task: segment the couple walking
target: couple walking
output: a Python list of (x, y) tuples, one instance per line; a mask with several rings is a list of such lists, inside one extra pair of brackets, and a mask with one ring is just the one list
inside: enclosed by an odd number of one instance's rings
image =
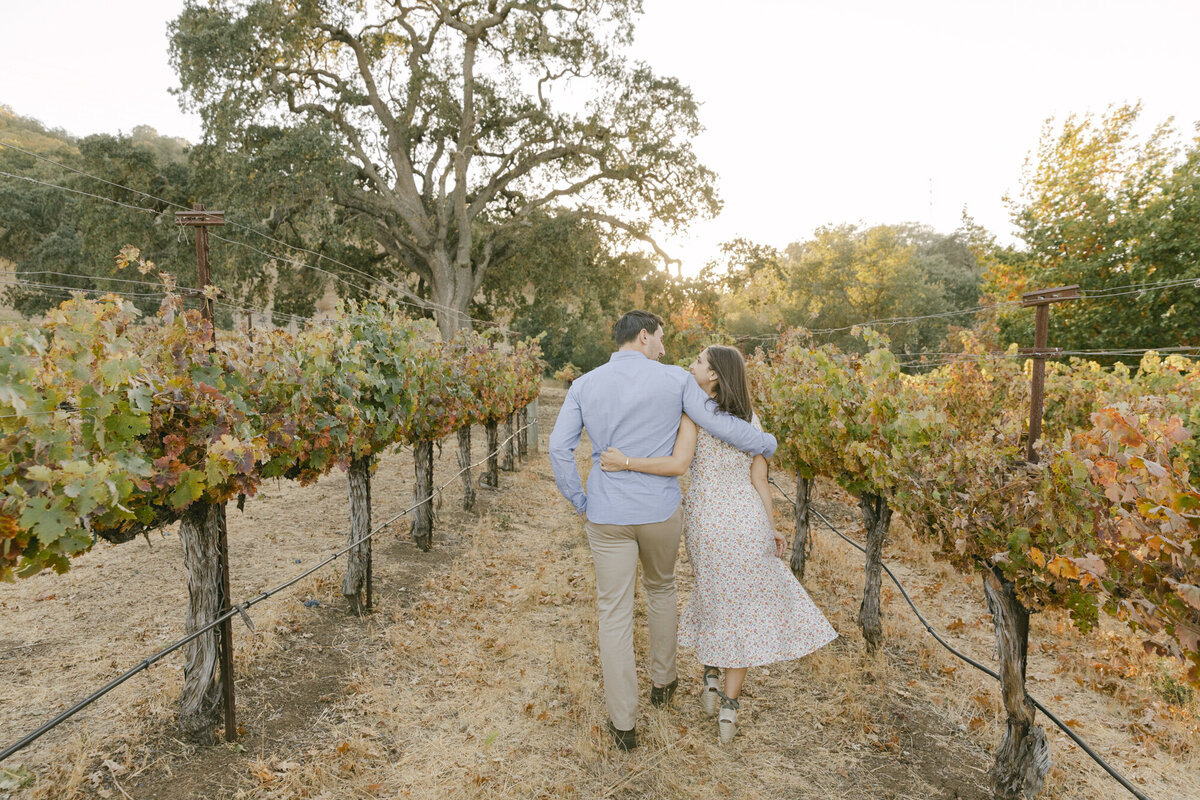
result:
[[(633, 643), (634, 586), (639, 561), (646, 595), (650, 653), (651, 704), (668, 705), (677, 687), (676, 643), (695, 648), (697, 660), (703, 665), (701, 700), (708, 715), (717, 715), (720, 741), (727, 742), (735, 735), (740, 692), (748, 668), (800, 657), (830, 642), (837, 634), (781, 560), (787, 541), (773, 529), (766, 460), (776, 451), (776, 438), (763, 431), (752, 411), (743, 358), (735, 348), (712, 346), (699, 353), (689, 371), (657, 363), (664, 353), (662, 319), (646, 311), (630, 311), (613, 326), (618, 351), (605, 364), (573, 381), (548, 442), (557, 485), (583, 518), (596, 572), (599, 641), (609, 731), (621, 749), (635, 748), (638, 689)], [(685, 533), (686, 550), (694, 571), (694, 588), (678, 623), (674, 571), (680, 536)], [(591, 440), (593, 465), (585, 494), (573, 456), (585, 427)], [(683, 510), (677, 476), (691, 469), (689, 497)]]

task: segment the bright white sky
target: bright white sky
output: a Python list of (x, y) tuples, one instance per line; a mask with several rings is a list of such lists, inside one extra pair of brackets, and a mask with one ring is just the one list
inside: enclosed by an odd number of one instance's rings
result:
[[(979, 222), (1009, 241), (1012, 234), (1002, 196), (1017, 191), (1021, 168), (1047, 117), (1102, 111), (1111, 104), (1143, 100), (1147, 125), (1172, 117), (1187, 138), (1200, 116), (1199, 2), (1186, 0), (645, 0), (646, 13), (639, 24), (635, 56), (690, 86), (701, 103), (706, 132), (695, 143), (702, 161), (717, 172), (725, 210), (716, 220), (697, 222), (688, 239), (665, 241), (691, 274), (717, 253), (717, 245), (738, 235), (777, 246), (808, 237), (817, 226), (830, 223), (924, 222), (946, 233), (956, 227), (964, 205)], [(167, 90), (177, 82), (167, 60), (166, 23), (178, 14), (182, 0), (5, 0), (0, 31), (0, 104), (75, 134), (126, 131), (141, 123), (195, 141), (200, 133), (198, 118), (183, 114)]]

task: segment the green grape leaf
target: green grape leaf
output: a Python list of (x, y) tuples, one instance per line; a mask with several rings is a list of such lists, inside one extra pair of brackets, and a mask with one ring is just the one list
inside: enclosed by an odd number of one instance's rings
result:
[(48, 546), (63, 536), (76, 525), (76, 518), (64, 508), (65, 503), (54, 501), (45, 497), (33, 496), (28, 501), (19, 518), (20, 525), (34, 534), (43, 546)]
[(169, 502), (174, 509), (181, 509), (200, 498), (204, 490), (204, 473), (198, 470), (186, 469), (180, 475), (175, 488), (169, 496)]

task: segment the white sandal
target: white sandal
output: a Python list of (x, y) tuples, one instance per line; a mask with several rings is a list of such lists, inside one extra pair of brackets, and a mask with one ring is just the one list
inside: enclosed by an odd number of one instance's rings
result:
[(720, 699), (720, 709), (718, 721), (719, 739), (721, 744), (726, 744), (733, 739), (737, 731), (737, 713), (740, 707), (739, 700), (727, 696), (722, 692), (718, 692)]
[(704, 711), (709, 717), (716, 716), (718, 712), (720, 688), (720, 669), (705, 665), (703, 675), (703, 687), (701, 693), (701, 700)]

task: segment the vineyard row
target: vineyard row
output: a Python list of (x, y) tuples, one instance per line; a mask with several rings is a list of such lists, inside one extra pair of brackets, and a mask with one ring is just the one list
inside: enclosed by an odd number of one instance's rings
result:
[[(290, 333), (278, 330), (224, 336), (213, 346), (211, 325), (171, 295), (155, 318), (143, 320), (129, 302), (113, 296), (95, 300), (73, 298), (48, 314), (40, 329), (0, 325), (0, 580), (32, 575), (49, 568), (62, 572), (100, 538), (119, 544), (157, 527), (177, 522), (189, 581), (188, 634), (207, 626), (230, 601), (219, 550), (225, 535), (225, 503), (253, 495), (265, 479), (286, 477), (307, 485), (337, 466), (347, 471), (350, 506), (349, 551), (342, 589), (353, 610), (361, 613), (370, 591), (370, 482), (377, 455), (397, 446), (412, 446), (415, 464), (413, 539), (424, 550), (432, 546), (433, 446), (448, 435), (457, 434), (466, 508), (475, 505), (475, 490), (470, 468), (471, 425), (485, 426), (491, 458), (481, 481), (495, 487), (500, 458), (512, 462), (515, 419), (538, 394), (544, 365), (534, 341), (508, 346), (492, 337), (466, 331), (445, 342), (426, 321), (414, 321), (381, 304), (346, 305), (335, 318)], [(211, 735), (220, 714), (223, 682), (217, 673), (216, 636), (210, 632), (187, 645), (180, 719), (184, 731), (201, 740)], [(500, 449), (498, 429), (507, 424), (509, 445)]]
[(870, 651), (882, 642), (879, 601), (882, 551), (893, 512), (899, 512), (912, 530), (958, 570), (981, 575), (988, 609), (995, 625), (1008, 726), (990, 775), (997, 797), (1034, 796), (1050, 764), (1046, 740), (1024, 686), (1030, 612), (1049, 606), (1064, 607), (1081, 631), (1092, 628), (1102, 610), (1136, 629), (1168, 637), (1153, 644), (1190, 662), (1189, 679), (1200, 684), (1200, 496), (1189, 476), (1200, 463), (1200, 447), (1188, 428), (1200, 423), (1200, 362), (1148, 353), (1136, 373), (1120, 365), (1110, 371), (1080, 359), (1051, 366), (1046, 378), (1045, 437), (1038, 442), (1036, 462), (1025, 460), (1025, 440), (1030, 394), (1028, 377), (1018, 359), (986, 360), (973, 357), (983, 349), (965, 333), (963, 357), (921, 375), (905, 375), (884, 336), (865, 331), (866, 354), (845, 353), (831, 345), (816, 346), (804, 331), (786, 333), (773, 351), (751, 358), (751, 377), (760, 417), (780, 442), (775, 464), (796, 473), (798, 488), (792, 569), (804, 578), (813, 479), (822, 475), (858, 498), (866, 535), (866, 571), (859, 623)]

